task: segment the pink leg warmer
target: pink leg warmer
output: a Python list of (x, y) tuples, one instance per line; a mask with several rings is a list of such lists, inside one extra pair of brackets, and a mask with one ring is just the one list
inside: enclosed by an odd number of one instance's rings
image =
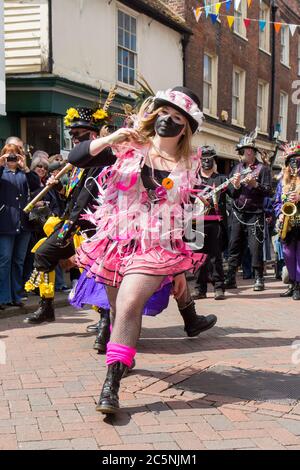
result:
[(129, 368), (132, 364), (133, 360), (136, 353), (136, 349), (129, 347), (125, 345), (110, 342), (107, 344), (106, 361), (106, 365), (110, 365), (116, 362), (121, 362), (127, 366)]

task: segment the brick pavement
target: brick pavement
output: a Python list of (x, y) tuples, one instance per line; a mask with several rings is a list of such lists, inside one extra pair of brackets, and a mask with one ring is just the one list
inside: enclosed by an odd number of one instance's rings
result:
[[(225, 301), (215, 301), (211, 298), (197, 301), (198, 313), (217, 313), (219, 320), (215, 328), (195, 339), (185, 338), (173, 299), (167, 311), (155, 318), (144, 318), (142, 338), (138, 345), (137, 365), (135, 371), (122, 381), (120, 396), (122, 409), (116, 417), (106, 419), (94, 409), (105, 373), (104, 357), (96, 354), (91, 348), (94, 338), (85, 332), (86, 325), (95, 321), (95, 313), (87, 308), (76, 312), (71, 308), (62, 308), (57, 311), (57, 319), (55, 323), (33, 327), (22, 325), (23, 315), (0, 319), (0, 340), (5, 343), (7, 355), (6, 365), (0, 365), (0, 449), (143, 449), (147, 450), (190, 449), (300, 449), (300, 356), (299, 349), (292, 349), (292, 343), (298, 339), (300, 345), (300, 305), (290, 299), (281, 299), (277, 296), (282, 290), (281, 282), (268, 280), (266, 292), (253, 295), (250, 281), (242, 281), (242, 289), (229, 292)], [(241, 398), (238, 389), (245, 377), (252, 379), (248, 399)], [(212, 379), (212, 389), (206, 390), (206, 379), (197, 387), (197, 379), (206, 377)], [(290, 391), (286, 385), (299, 379), (299, 387)], [(219, 391), (223, 381), (229, 384), (225, 393)], [(219, 375), (222, 369), (227, 374), (223, 380)], [(261, 400), (258, 391), (264, 391), (265, 398)], [(270, 383), (278, 384), (275, 391)]]

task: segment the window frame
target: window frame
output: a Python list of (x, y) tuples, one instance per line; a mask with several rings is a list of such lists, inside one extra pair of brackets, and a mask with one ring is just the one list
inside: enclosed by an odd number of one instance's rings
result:
[[(119, 5), (116, 5), (116, 73), (117, 83), (120, 87), (124, 87), (132, 90), (136, 90), (136, 83), (138, 67), (138, 15), (136, 15), (132, 12), (124, 8)], [(136, 49), (135, 51), (119, 43), (119, 12), (135, 20), (135, 25)], [(128, 52), (134, 55), (134, 84), (127, 83), (119, 79), (119, 66), (121, 66), (123, 72), (124, 65), (119, 63), (119, 50), (128, 51)], [(128, 81), (130, 80), (129, 71), (133, 67), (127, 66), (128, 72)], [(123, 35), (126, 30), (123, 28)], [(131, 34), (131, 30), (127, 32)], [(130, 21), (130, 28), (131, 26), (131, 19)], [(131, 36), (129, 38), (131, 41)]]
[[(231, 120), (233, 125), (241, 127), (244, 127), (245, 117), (245, 91), (246, 75), (246, 71), (238, 67), (234, 66), (232, 73), (232, 92), (231, 115)], [(237, 113), (235, 118), (233, 114), (233, 108), (234, 110), (233, 102), (235, 97), (234, 94), (234, 81), (236, 72), (239, 76), (239, 95), (235, 98), (238, 98)]]
[[(218, 56), (205, 51), (203, 55), (203, 111), (204, 113), (213, 117), (217, 117), (217, 106), (218, 84)], [(211, 62), (211, 80), (210, 82), (205, 79), (204, 73), (205, 69), (204, 65), (205, 61), (205, 56), (209, 58)], [(209, 95), (210, 101), (209, 103), (210, 107), (206, 108), (204, 104), (204, 85), (207, 84), (210, 86), (210, 91)]]
[[(235, 7), (235, 3), (234, 6), (234, 10), (233, 14), (234, 18), (233, 28), (232, 29), (234, 34), (235, 34), (244, 39), (248, 41), (247, 36), (247, 29), (244, 23), (243, 19), (248, 17), (247, 16), (248, 10), (247, 2), (245, 1), (241, 1), (238, 10)], [(241, 21), (241, 25), (240, 30), (236, 29), (237, 22), (235, 21), (238, 17)], [(238, 13), (241, 15), (237, 16), (237, 14)]]
[(261, 117), (262, 125), (261, 128), (258, 122), (258, 120), (256, 117), (256, 124), (258, 128), (258, 132), (264, 134), (268, 133), (268, 122), (269, 100), (269, 83), (263, 80), (258, 79), (257, 94), (257, 111), (258, 113), (259, 105), (258, 101), (259, 93), (259, 87), (262, 87), (262, 94), (261, 113)]
[[(287, 67), (290, 67), (290, 34), (288, 25), (282, 25), (280, 35), (280, 60), (281, 64)], [(286, 44), (283, 44), (282, 40), (283, 38), (287, 39), (287, 40)], [(286, 52), (283, 52), (283, 47), (285, 48), (284, 51)]]
[[(282, 141), (286, 141), (287, 139), (287, 134), (288, 114), (288, 94), (282, 90), (280, 92), (279, 109), (279, 113), (280, 133), (280, 137)], [(285, 99), (285, 108), (283, 111), (282, 106), (282, 102), (281, 98), (284, 97)], [(283, 121), (283, 125), (281, 125), (281, 118)], [(285, 115), (280, 113), (282, 113), (282, 111), (285, 112)], [(285, 122), (284, 120), (285, 117)]]
[[(260, 5), (259, 6), (259, 19), (261, 20), (265, 20), (266, 24), (264, 29), (262, 32), (259, 27), (259, 48), (260, 50), (265, 52), (270, 53), (270, 8), (268, 4), (263, 1), (262, 1)], [(261, 38), (264, 37), (264, 45), (261, 44)], [(264, 15), (263, 17), (262, 12), (266, 13), (265, 17)], [(263, 46), (266, 45), (266, 47)]]

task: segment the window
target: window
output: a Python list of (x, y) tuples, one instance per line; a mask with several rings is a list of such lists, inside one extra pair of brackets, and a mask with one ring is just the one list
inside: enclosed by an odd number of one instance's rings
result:
[(203, 76), (203, 109), (205, 113), (217, 116), (217, 88), (218, 78), (217, 80), (218, 57), (209, 55), (209, 54), (204, 53)]
[(269, 6), (265, 3), (261, 2), (260, 6), (260, 10), (259, 19), (262, 20), (266, 21), (266, 24), (262, 32), (260, 28), (259, 29), (259, 48), (267, 52), (270, 52), (270, 10)]
[(260, 132), (267, 132), (268, 120), (268, 112), (269, 84), (265, 82), (261, 81), (258, 82), (257, 101), (257, 126)]
[(136, 18), (132, 17), (120, 10), (118, 12), (118, 81), (129, 85), (134, 86), (136, 77), (137, 47), (136, 40), (137, 42), (136, 33)]
[(247, 32), (244, 23), (243, 19), (247, 17), (247, 2), (245, 1), (241, 1), (237, 9), (235, 4), (234, 7), (234, 20), (233, 31), (238, 34), (246, 38), (246, 34)]
[(279, 116), (280, 132), (280, 136), (281, 140), (286, 141), (287, 135), (287, 126), (288, 106), (288, 96), (285, 92), (281, 92), (280, 95), (280, 103)]
[(245, 72), (238, 68), (234, 68), (233, 73), (232, 96), (232, 123), (237, 125), (244, 126), (244, 115), (245, 93)]
[(284, 65), (289, 66), (289, 28), (290, 27), (283, 25), (281, 29), (281, 61)]
[(296, 123), (296, 140), (299, 141), (300, 141), (300, 105), (297, 105)]

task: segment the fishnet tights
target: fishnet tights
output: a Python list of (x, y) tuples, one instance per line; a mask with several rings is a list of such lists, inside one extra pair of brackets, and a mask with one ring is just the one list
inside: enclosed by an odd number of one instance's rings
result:
[(107, 293), (111, 308), (110, 312), (113, 329), (110, 341), (114, 343), (122, 344), (130, 347), (135, 348), (140, 335), (142, 319), (142, 313), (144, 306), (147, 301), (160, 286), (164, 276), (152, 276), (141, 274), (131, 274), (124, 277), (119, 289), (106, 286)]

